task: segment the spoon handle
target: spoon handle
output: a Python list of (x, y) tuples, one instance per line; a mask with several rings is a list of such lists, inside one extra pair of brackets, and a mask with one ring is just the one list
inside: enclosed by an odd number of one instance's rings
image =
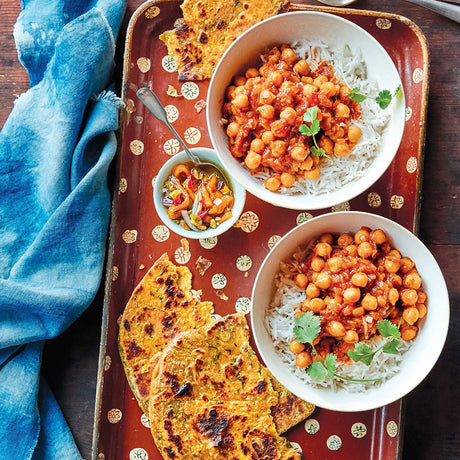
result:
[(460, 24), (460, 6), (453, 4), (435, 0), (405, 0), (407, 1), (421, 6), (427, 8), (456, 22)]
[(143, 87), (138, 90), (136, 94), (137, 96), (157, 119), (165, 124), (172, 133), (179, 143), (184, 150), (195, 164), (199, 164), (201, 162), (198, 158), (194, 153), (190, 151), (174, 128), (173, 127), (167, 118), (167, 114), (163, 106), (156, 95), (147, 87)]

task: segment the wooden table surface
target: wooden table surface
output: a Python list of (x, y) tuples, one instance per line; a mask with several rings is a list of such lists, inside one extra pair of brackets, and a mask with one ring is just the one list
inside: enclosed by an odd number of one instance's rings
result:
[[(444, 273), (450, 293), (451, 311), (451, 322), (447, 341), (440, 359), (428, 377), (405, 399), (406, 412), (403, 459), (432, 460), (460, 459), (460, 362), (458, 355), (460, 348), (460, 284), (458, 274), (460, 255), (460, 137), (458, 133), (460, 113), (459, 97), (460, 93), (459, 63), (460, 59), (460, 25), (423, 8), (401, 0), (358, 0), (352, 7), (393, 13), (408, 17), (419, 26), (427, 38), (430, 54), (430, 82), (420, 229), (420, 238), (431, 250)], [(82, 455), (87, 460), (91, 458), (92, 436), (103, 296), (101, 289), (93, 304), (67, 331), (46, 345), (43, 364), (43, 371), (60, 404), (70, 426)], [(19, 1), (0, 0), (1, 17), (0, 22), (0, 129), (8, 116), (17, 96), (28, 89), (28, 76), (18, 61), (13, 38), (13, 26), (20, 11)], [(129, 18), (142, 2), (138, 0), (128, 0), (128, 6), (119, 39), (117, 70), (120, 78), (124, 35)], [(318, 4), (310, 0), (303, 0), (307, 4)]]

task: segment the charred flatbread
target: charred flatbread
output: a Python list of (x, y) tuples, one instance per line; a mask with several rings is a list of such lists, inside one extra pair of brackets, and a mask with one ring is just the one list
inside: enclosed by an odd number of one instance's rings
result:
[(293, 460), (300, 459), (299, 455), (279, 433), (271, 412), (279, 402), (280, 394), (274, 387), (271, 375), (260, 363), (249, 343), (249, 331), (244, 315), (238, 314), (228, 315), (205, 329), (190, 332), (177, 337), (163, 353), (153, 372), (150, 399), (150, 420), (152, 434), (158, 447), (164, 458), (206, 458), (219, 460), (260, 458)]
[(244, 0), (240, 1), (210, 0), (186, 0), (180, 5), (183, 12), (183, 20), (178, 22), (173, 30), (167, 31), (160, 35), (160, 39), (165, 43), (168, 49), (168, 54), (174, 58), (180, 80), (202, 80), (210, 77), (220, 58), (231, 43), (248, 28), (260, 21), (281, 12), (287, 11), (290, 4), (289, 0)]
[(187, 267), (175, 266), (164, 253), (154, 264), (135, 289), (125, 308), (120, 324), (119, 337), (119, 351), (129, 384), (142, 410), (148, 416), (148, 401), (151, 383), (152, 367), (165, 348), (178, 334), (205, 326), (212, 322), (211, 315), (213, 311), (212, 302), (202, 302), (193, 297), (191, 284), (192, 274)]

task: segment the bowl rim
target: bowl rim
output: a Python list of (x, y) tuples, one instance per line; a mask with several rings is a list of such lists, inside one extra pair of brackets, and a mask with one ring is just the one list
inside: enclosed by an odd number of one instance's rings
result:
[[(443, 350), (449, 328), (450, 306), (447, 286), (441, 270), (436, 260), (429, 250), (419, 238), (400, 224), (382, 216), (360, 211), (343, 211), (319, 215), (293, 228), (282, 237), (266, 256), (260, 266), (254, 282), (251, 297), (251, 310), (250, 314), (252, 335), (261, 358), (277, 380), (295, 395), (325, 409), (344, 412), (356, 412), (375, 409), (384, 406), (404, 397), (423, 381), (433, 368)], [(348, 216), (349, 222), (355, 222), (354, 227), (372, 226), (368, 223), (379, 222), (384, 225), (375, 228), (393, 228), (393, 233), (387, 230), (391, 242), (397, 231), (400, 238), (411, 240), (414, 246), (408, 256), (429, 261), (430, 272), (434, 275), (429, 283), (432, 287), (436, 282), (436, 310), (433, 314), (433, 307), (428, 307), (429, 318), (432, 318), (426, 333), (417, 337), (413, 345), (407, 352), (406, 357), (416, 356), (410, 362), (411, 366), (401, 367), (398, 372), (378, 387), (355, 394), (342, 389), (336, 390), (312, 388), (292, 374), (274, 350), (273, 343), (265, 324), (265, 313), (262, 318), (260, 313), (265, 311), (273, 292), (273, 284), (270, 288), (269, 298), (263, 300), (264, 305), (257, 306), (258, 298), (257, 289), (261, 290), (260, 283), (267, 265), (275, 263), (279, 267), (279, 261), (290, 256), (298, 244), (292, 241), (297, 238), (303, 240), (326, 231), (320, 227), (331, 221), (341, 221), (343, 215)], [(414, 367), (415, 360), (422, 353), (427, 353), (428, 358), (417, 362), (417, 372), (410, 372), (409, 367)], [(352, 231), (336, 224), (334, 228), (327, 227), (331, 232)], [(427, 335), (435, 325), (436, 342)], [(410, 374), (413, 378), (408, 384), (403, 378)], [(417, 338), (421, 341), (417, 347)], [(269, 349), (265, 348), (268, 342)], [(422, 271), (429, 270), (425, 267)]]
[[(382, 45), (366, 30), (349, 20), (327, 12), (315, 11), (294, 11), (277, 15), (266, 19), (252, 26), (240, 35), (228, 48), (224, 53), (213, 72), (210, 82), (207, 95), (206, 113), (207, 127), (212, 145), (222, 164), (248, 192), (273, 205), (289, 209), (306, 209), (313, 210), (329, 208), (355, 198), (378, 181), (389, 167), (398, 152), (405, 127), (405, 103), (404, 90), (400, 75), (392, 59)], [(225, 87), (231, 80), (233, 74), (228, 78), (229, 71), (221, 71), (226, 77), (220, 77), (220, 69), (225, 68), (227, 57), (237, 54), (234, 50), (251, 35), (255, 35), (260, 28), (270, 27), (273, 22), (286, 20), (287, 17), (326, 18), (353, 29), (367, 38), (386, 58), (388, 67), (396, 82), (401, 87), (403, 96), (392, 103), (393, 107), (391, 117), (396, 119), (392, 133), (390, 142), (394, 145), (394, 152), (389, 155), (383, 149), (376, 157), (364, 174), (360, 177), (337, 190), (315, 196), (298, 194), (294, 195), (288, 195), (277, 192), (271, 192), (266, 189), (261, 181), (257, 180), (247, 171), (240, 164), (229, 152), (225, 145), (221, 145), (219, 130), (219, 118), (217, 111), (210, 102), (215, 100), (220, 109), (223, 92), (215, 88), (221, 78), (228, 80)], [(390, 134), (387, 130), (386, 139), (390, 139)], [(281, 42), (275, 38), (271, 43)], [(273, 25), (272, 29), (277, 30)]]
[(215, 162), (225, 171), (229, 180), (230, 180), (235, 200), (233, 207), (233, 216), (214, 229), (210, 229), (199, 232), (191, 230), (186, 230), (168, 218), (164, 207), (161, 201), (161, 194), (162, 182), (161, 177), (166, 177), (176, 163), (184, 161), (191, 161), (183, 149), (170, 158), (164, 163), (155, 176), (155, 182), (153, 188), (152, 195), (156, 212), (163, 224), (175, 233), (181, 236), (192, 239), (203, 239), (215, 237), (222, 234), (231, 228), (239, 218), (243, 210), (246, 199), (246, 190), (230, 175), (222, 164), (214, 149), (203, 147), (195, 147), (190, 149), (194, 153), (200, 158), (204, 158), (207, 161)]

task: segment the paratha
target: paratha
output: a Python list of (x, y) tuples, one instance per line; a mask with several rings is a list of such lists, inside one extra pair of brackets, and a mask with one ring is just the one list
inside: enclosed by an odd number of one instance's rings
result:
[(281, 12), (287, 11), (290, 4), (289, 0), (247, 0), (243, 1), (207, 0), (186, 0), (180, 5), (183, 12), (183, 20), (178, 22), (173, 30), (169, 30), (160, 35), (160, 39), (165, 43), (168, 49), (168, 54), (174, 58), (180, 80), (203, 80), (211, 77), (212, 73), (220, 58), (231, 43), (247, 29), (258, 22)]
[(135, 289), (125, 308), (120, 324), (119, 337), (119, 350), (121, 358), (129, 384), (142, 410), (148, 416), (148, 400), (150, 389), (152, 366), (167, 345), (178, 335), (184, 332), (202, 327), (212, 322), (211, 315), (213, 311), (212, 302), (202, 302), (193, 297), (191, 283), (192, 275), (189, 269), (183, 266), (175, 266), (164, 253), (154, 264)]
[(259, 458), (267, 459), (300, 459), (299, 455), (279, 433), (271, 414), (272, 408), (279, 402), (280, 394), (274, 387), (271, 375), (260, 363), (249, 343), (249, 331), (244, 314), (238, 313), (225, 317), (204, 329), (189, 332), (177, 337), (163, 353), (153, 371), (150, 398), (150, 415), (151, 431), (157, 446), (164, 458), (179, 458), (183, 459), (206, 458), (219, 460)]

